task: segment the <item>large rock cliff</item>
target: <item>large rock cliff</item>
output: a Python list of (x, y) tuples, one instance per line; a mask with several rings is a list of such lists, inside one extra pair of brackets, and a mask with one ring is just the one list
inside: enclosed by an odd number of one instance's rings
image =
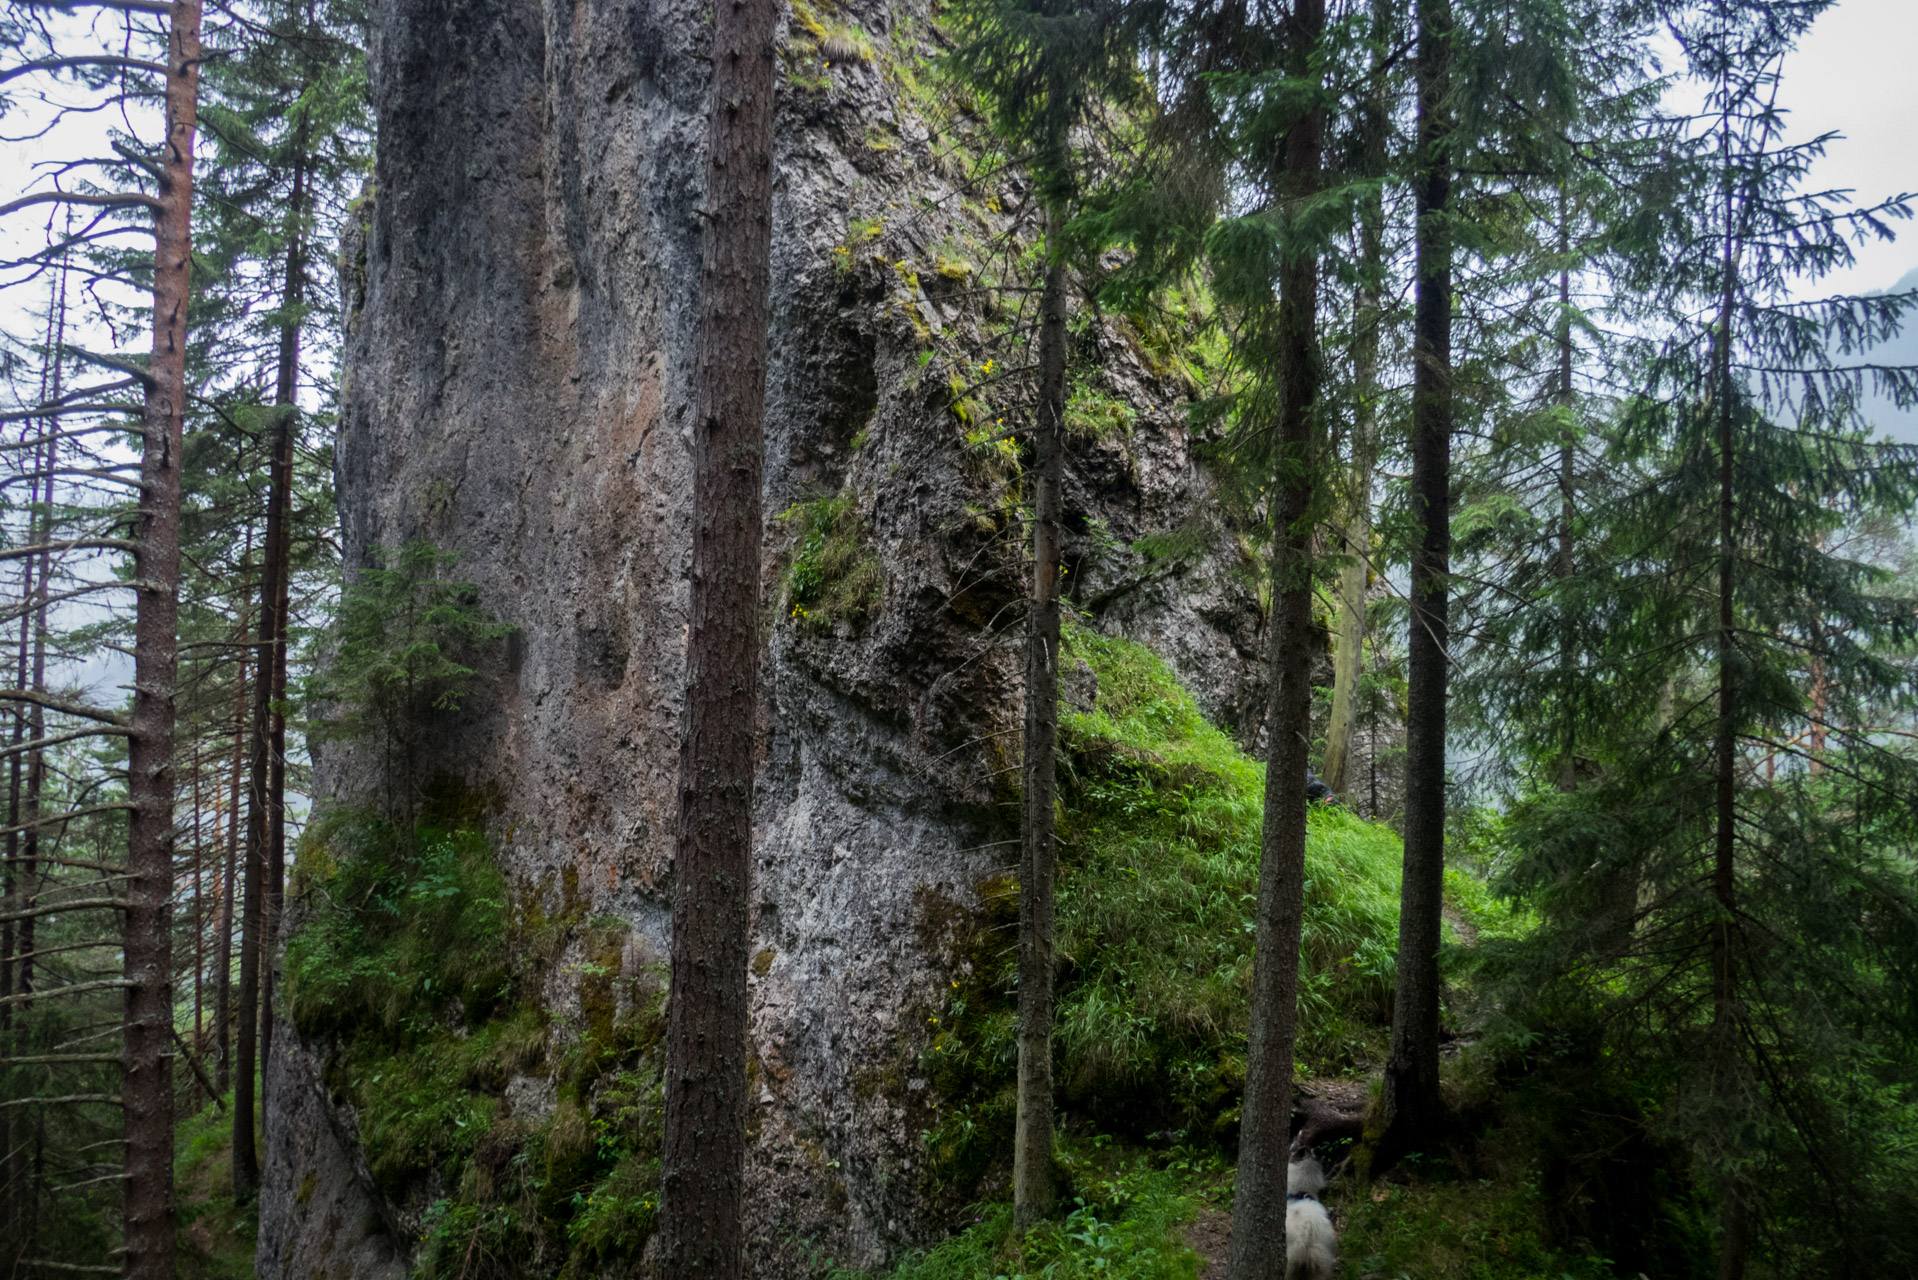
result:
[[(920, 1135), (927, 1085), (911, 1067), (955, 961), (940, 922), (977, 906), (977, 884), (1014, 861), (1005, 807), (1018, 754), (1021, 563), (1016, 455), (994, 433), (1019, 415), (1015, 324), (1022, 294), (984, 291), (995, 258), (1029, 241), (1021, 181), (989, 164), (979, 122), (925, 87), (939, 40), (923, 4), (849, 0), (828, 16), (799, 5), (782, 48), (770, 391), (766, 433), (767, 581), (752, 991), (757, 1135), (749, 1174), (753, 1267), (760, 1277), (806, 1274), (821, 1259), (870, 1266), (930, 1231)], [(534, 894), (577, 894), (631, 932), (627, 951), (666, 955), (689, 536), (688, 413), (699, 253), (706, 5), (682, 0), (376, 0), (371, 82), (379, 119), (377, 180), (349, 246), (347, 392), (336, 467), (348, 563), (414, 538), (452, 549), (489, 610), (518, 628), (499, 669), (412, 765), (492, 798), (489, 823), (508, 882)], [(1260, 616), (1238, 543), (1199, 519), (1209, 487), (1181, 411), (1191, 384), (1145, 327), (1082, 313), (1073, 345), (1084, 415), (1068, 480), (1070, 594), (1091, 625), (1152, 644), (1219, 720), (1241, 732), (1256, 721)], [(262, 1203), (261, 1275), (393, 1275), (408, 1256), (418, 1210), (374, 1193), (349, 1109), (322, 1082), (325, 1047), (287, 1034), (270, 1068), (269, 1186)], [(858, 581), (787, 589), (809, 530)], [(320, 760), (333, 795), (367, 790), (371, 763), (339, 751)], [(556, 965), (546, 995), (556, 1037), (580, 1018), (579, 993)], [(1143, 556), (1133, 545), (1154, 532), (1178, 554)]]

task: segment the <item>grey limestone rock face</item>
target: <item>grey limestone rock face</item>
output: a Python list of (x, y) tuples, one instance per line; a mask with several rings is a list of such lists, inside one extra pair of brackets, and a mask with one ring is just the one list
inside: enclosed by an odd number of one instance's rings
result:
[[(1013, 475), (964, 434), (943, 369), (974, 369), (993, 352), (985, 296), (937, 268), (945, 247), (1013, 235), (1032, 211), (1015, 174), (967, 188), (945, 134), (900, 68), (939, 50), (924, 4), (845, 0), (834, 16), (863, 30), (876, 56), (820, 58), (821, 35), (795, 20), (782, 54), (773, 262), (775, 295), (766, 444), (766, 583), (751, 1029), (759, 1068), (748, 1188), (753, 1274), (783, 1278), (838, 1264), (870, 1267), (944, 1229), (922, 1159), (929, 1088), (913, 1069), (956, 962), (941, 922), (978, 907), (975, 884), (1017, 861), (1005, 806), (1019, 753), (1022, 568)], [(521, 889), (569, 883), (655, 955), (666, 955), (690, 533), (689, 404), (699, 257), (705, 5), (683, 0), (376, 0), (371, 82), (379, 117), (377, 182), (349, 244), (347, 392), (336, 467), (348, 563), (419, 537), (454, 551), (489, 611), (518, 627), (506, 661), (417, 762), (496, 798), (492, 827), (508, 881)], [(1151, 562), (1130, 548), (1143, 535), (1185, 527), (1209, 488), (1184, 424), (1185, 380), (1156, 366), (1122, 321), (1090, 321), (1077, 341), (1133, 416), (1127, 430), (1076, 440), (1068, 489), (1070, 593), (1090, 625), (1152, 644), (1223, 724), (1248, 737), (1262, 708), (1260, 614), (1229, 536), (1180, 561)], [(274, 1189), (263, 1202), (261, 1276), (316, 1276), (370, 1216), (320, 1214), (298, 1195), (305, 1160), (355, 1204), (351, 1126), (319, 1089), (319, 1045), (288, 1052), (269, 1128)], [(826, 627), (794, 615), (782, 591), (797, 530), (781, 511), (835, 493), (848, 502), (883, 581), (868, 616)], [(370, 786), (366, 763), (341, 752), (321, 758), (323, 784), (339, 795)], [(516, 1080), (512, 1106), (542, 1106), (539, 1081)], [(579, 1012), (554, 985), (555, 1036)], [(367, 1200), (402, 1235), (405, 1213)]]
[(276, 1038), (265, 1072), (275, 1140), (268, 1143), (263, 1166), (256, 1268), (260, 1274), (328, 1280), (405, 1280), (407, 1269), (394, 1242), (397, 1237), (372, 1187), (350, 1114), (334, 1107), (320, 1086), (320, 1064), (313, 1049), (288, 1036)]

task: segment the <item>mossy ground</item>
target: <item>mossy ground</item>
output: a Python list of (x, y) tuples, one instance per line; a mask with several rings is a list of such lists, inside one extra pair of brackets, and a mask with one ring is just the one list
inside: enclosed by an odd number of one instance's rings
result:
[[(1134, 1142), (1155, 1135), (1223, 1147), (1235, 1138), (1243, 1076), (1265, 771), (1205, 717), (1163, 663), (1144, 646), (1070, 627), (1062, 665), (1069, 685), (1088, 670), (1098, 690), (1091, 706), (1062, 716), (1056, 1081), (1060, 1103), (1070, 1117)], [(1348, 1073), (1381, 1056), (1389, 1011), (1401, 853), (1396, 835), (1334, 806), (1315, 806), (1311, 819), (1301, 1006), (1300, 1070), (1310, 1074)], [(1013, 1100), (1016, 884), (1008, 878), (979, 886), (987, 909), (977, 928), (970, 975), (955, 985), (951, 1005), (937, 1016), (926, 1064), (947, 1105), (930, 1144), (957, 1187), (975, 1186), (1005, 1147)]]
[(234, 1202), (231, 1177), (232, 1123), (230, 1112), (209, 1101), (197, 1113), (181, 1117), (176, 1125), (174, 1181), (177, 1221), (175, 1274), (183, 1280), (253, 1280), (258, 1205)]

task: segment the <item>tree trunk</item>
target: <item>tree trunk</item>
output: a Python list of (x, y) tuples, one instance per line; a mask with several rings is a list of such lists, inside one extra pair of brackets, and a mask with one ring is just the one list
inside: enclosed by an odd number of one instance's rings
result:
[[(1562, 261), (1559, 273), (1559, 317), (1557, 325), (1558, 365), (1555, 401), (1563, 420), (1559, 457), (1559, 483), (1560, 511), (1555, 571), (1562, 588), (1568, 584), (1575, 571), (1573, 532), (1575, 509), (1575, 438), (1572, 430), (1574, 349), (1571, 316), (1569, 257), (1570, 248), (1567, 203), (1561, 191), (1559, 206), (1558, 250)], [(1559, 701), (1561, 720), (1561, 738), (1558, 789), (1567, 793), (1577, 789), (1576, 726), (1571, 697), (1575, 675), (1572, 614), (1569, 600), (1562, 600), (1559, 619)]]
[[(1269, 748), (1245, 1086), (1227, 1280), (1279, 1280), (1286, 1275), (1286, 1213), (1308, 804), (1306, 789), (1311, 746), (1312, 547), (1318, 401), (1322, 372), (1317, 330), (1318, 254), (1294, 242), (1289, 227), (1280, 269), (1276, 372), (1280, 392), (1274, 512), (1273, 604), (1270, 643)], [(1287, 131), (1280, 189), (1288, 215), (1317, 192), (1320, 176), (1324, 114), (1316, 105)], [(1325, 26), (1325, 0), (1296, 0), (1286, 28), (1288, 74), (1299, 81), (1308, 77)]]
[(292, 482), (298, 418), (297, 397), (301, 331), (298, 310), (304, 299), (304, 221), (306, 200), (306, 128), (303, 120), (296, 132), (296, 151), (288, 215), (290, 227), (282, 305), (291, 317), (282, 327), (279, 344), (275, 402), (278, 425), (271, 483), (273, 506), (269, 514), (269, 545), (277, 529), (277, 592), (272, 603), (276, 643), (271, 654), (268, 741), (267, 813), (268, 835), (261, 969), (263, 982), (260, 1033), (261, 1099), (263, 1122), (267, 1112), (266, 1088), (274, 1022), (275, 961), (278, 953), (284, 896), (285, 848), (285, 705), (288, 665), (292, 523)]
[[(1714, 350), (1716, 409), (1720, 479), (1718, 522), (1718, 628), (1717, 635), (1718, 715), (1715, 750), (1715, 841), (1712, 886), (1716, 909), (1710, 940), (1713, 1010), (1709, 1039), (1714, 1100), (1729, 1105), (1737, 1091), (1737, 1039), (1736, 978), (1733, 952), (1736, 926), (1736, 643), (1734, 597), (1735, 575), (1735, 432), (1731, 350), (1737, 264), (1732, 197), (1727, 194), (1723, 294)], [(1749, 1223), (1744, 1189), (1736, 1174), (1728, 1174), (1722, 1189), (1720, 1280), (1742, 1280), (1748, 1249)]]
[[(251, 724), (238, 1046), (233, 1115), (233, 1181), (236, 1198), (249, 1199), (258, 1190), (258, 1164), (254, 1139), (256, 1046), (262, 1066), (270, 1040), (270, 968), (279, 907), (279, 877), (283, 875), (283, 839), (274, 783), (284, 781), (275, 733), (279, 718), (276, 706), (284, 676), (284, 619), (290, 546), (289, 516), (298, 348), (297, 324), (288, 324), (281, 334), (260, 602), (260, 618)], [(297, 231), (288, 252), (284, 301), (288, 308), (299, 306), (302, 267)], [(304, 195), (304, 165), (295, 164), (291, 217), (298, 220)]]
[[(38, 892), (41, 802), (47, 771), (45, 749), (35, 746), (27, 751), (25, 789), (18, 820), (22, 826), (20, 881), (23, 894), (31, 895)], [(48, 585), (52, 567), (51, 552), (41, 552), (32, 578), (33, 608), (23, 625), (32, 624), (32, 640), (27, 683), (22, 686), (39, 693), (45, 689), (49, 634), (47, 621)], [(57, 463), (57, 441), (49, 438), (42, 467), (43, 481), (35, 488), (38, 507), (36, 541), (43, 546), (51, 543), (54, 480)], [(30, 914), (20, 922), (16, 938), (21, 957), (15, 977), (16, 991), (23, 996), (35, 990), (36, 921)], [(47, 736), (45, 709), (36, 703), (27, 713), (27, 742), (38, 743)], [(15, 1011), (23, 1019), (31, 1010), (31, 1002), (22, 1001)], [(60, 391), (55, 377), (53, 390), (56, 398)]]
[(1429, 1136), (1439, 1119), (1439, 971), (1444, 845), (1447, 705), (1450, 439), (1453, 419), (1451, 352), (1451, 280), (1449, 108), (1452, 20), (1449, 0), (1419, 0), (1417, 67), (1416, 277), (1411, 509), (1421, 533), (1412, 562), (1403, 884), (1391, 1044), (1384, 1075), (1383, 1133), (1374, 1153), (1374, 1169), (1382, 1168)]
[[(1371, 495), (1375, 457), (1382, 286), (1385, 268), (1383, 249), (1384, 212), (1382, 191), (1375, 190), (1364, 200), (1359, 217), (1360, 281), (1355, 291), (1352, 355), (1356, 401), (1351, 434), (1348, 512), (1342, 533), (1341, 554), (1350, 559), (1341, 567), (1337, 589), (1338, 621), (1334, 657), (1334, 688), (1323, 767), (1323, 781), (1333, 793), (1344, 796), (1353, 783), (1352, 756), (1360, 700), (1366, 620), (1366, 589), (1370, 577)], [(1363, 173), (1370, 178), (1384, 176), (1389, 99), (1382, 84), (1367, 98), (1361, 123)], [(1373, 38), (1378, 47), (1373, 74), (1383, 80), (1387, 70), (1378, 64), (1389, 44), (1390, 28), (1382, 8), (1374, 7)]]
[[(22, 853), (22, 824), (37, 820), (39, 795), (44, 777), (44, 752), (26, 745), (44, 737), (44, 710), (36, 705), (25, 711), (15, 709), (10, 758), (3, 895), (9, 900), (30, 901), (37, 888), (38, 829), (28, 827)], [(24, 1000), (17, 1006), (5, 998), (32, 992), (36, 920), (30, 915), (0, 925), (0, 1002), (0, 1053), (28, 1053), (24, 1022), (31, 1005)], [(17, 653), (16, 687), (41, 692), (45, 676), (46, 603), (50, 553), (22, 561), (21, 600), (23, 608)], [(34, 446), (29, 467), (29, 544), (49, 545), (59, 418), (52, 416), (26, 422), (26, 432), (43, 431), (45, 446)], [(27, 1177), (24, 1158), (15, 1140), (14, 1108), (0, 1116), (0, 1228), (10, 1240), (31, 1229), (21, 1192)], [(47, 342), (37, 402), (50, 406), (61, 400), (67, 277), (64, 268), (55, 277), (49, 305)], [(22, 809), (23, 762), (29, 798)], [(21, 1022), (17, 1043), (13, 1032), (16, 1018)]]
[(762, 517), (761, 481), (769, 303), (775, 6), (771, 0), (722, 0), (715, 6), (700, 315), (695, 372), (693, 533), (686, 692), (687, 725), (680, 763), (680, 809), (675, 868), (660, 1221), (660, 1273), (686, 1280), (739, 1277), (743, 1267), (742, 1209), (747, 1067), (747, 955), (750, 899)]
[(173, 1153), (171, 933), (174, 744), (182, 457), (194, 139), (200, 62), (200, 0), (174, 0), (170, 25), (165, 92), (166, 142), (162, 153), (155, 227), (152, 354), (145, 402), (135, 576), (137, 587), (134, 694), (129, 749), (130, 832), (123, 959), (126, 982), (122, 1099), (125, 1119), (124, 1271), (129, 1280), (165, 1280), (173, 1274), (172, 1162)]
[(1034, 425), (1033, 561), (1026, 644), (1025, 732), (1023, 753), (1018, 986), (1018, 1077), (1014, 1151), (1014, 1227), (1022, 1231), (1049, 1213), (1055, 1200), (1051, 1169), (1053, 1138), (1052, 1038), (1054, 1017), (1054, 930), (1056, 755), (1061, 614), (1059, 594), (1066, 373), (1067, 270), (1063, 255), (1064, 210), (1056, 205), (1047, 212), (1047, 253), (1039, 335), (1039, 403)]
[[(243, 650), (236, 660), (235, 700), (224, 861), (220, 883), (220, 912), (215, 960), (214, 1029), (217, 1045), (215, 1085), (223, 1095), (231, 1086), (231, 974), (235, 919), (236, 885), (238, 873), (240, 790), (244, 751), (248, 684), (246, 659)], [(250, 559), (251, 529), (249, 524), (242, 566)], [(243, 638), (247, 629), (244, 611), (235, 634)]]
[[(202, 800), (202, 773), (203, 757), (196, 751), (192, 774), (191, 835), (193, 950), (193, 1030), (192, 1043), (196, 1054), (204, 1056), (205, 905), (203, 819)], [(211, 1099), (201, 1099), (201, 1105), (206, 1105)]]

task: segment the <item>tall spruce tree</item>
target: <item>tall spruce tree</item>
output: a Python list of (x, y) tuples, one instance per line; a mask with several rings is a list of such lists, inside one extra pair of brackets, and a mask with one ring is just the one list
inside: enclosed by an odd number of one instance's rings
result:
[(1385, 1068), (1380, 1151), (1386, 1161), (1419, 1143), (1436, 1126), (1439, 1110), (1439, 943), (1444, 847), (1449, 611), (1451, 437), (1454, 427), (1452, 340), (1453, 237), (1451, 199), (1456, 166), (1452, 75), (1454, 28), (1451, 0), (1418, 0), (1415, 7), (1416, 39), (1417, 125), (1412, 180), (1415, 197), (1415, 291), (1410, 506), (1417, 532), (1411, 560), (1404, 873), (1390, 1052)]
[[(1277, 303), (1270, 330), (1276, 398), (1269, 507), (1273, 532), (1269, 732), (1245, 1095), (1234, 1203), (1230, 1280), (1286, 1275), (1287, 1178), (1298, 1009), (1299, 950), (1303, 923), (1311, 717), (1312, 606), (1318, 486), (1323, 432), (1320, 390), (1323, 380), (1318, 321), (1320, 263), (1325, 237), (1319, 209), (1327, 112), (1323, 76), (1326, 12), (1323, 0), (1297, 0), (1277, 19), (1274, 96), (1292, 107), (1270, 122), (1272, 154), (1265, 171), (1271, 193)], [(1246, 308), (1255, 317), (1273, 311), (1263, 300)]]
[[(1873, 366), (1859, 354), (1897, 328), (1908, 298), (1798, 299), (1799, 283), (1849, 260), (1852, 235), (1885, 233), (1902, 201), (1858, 211), (1801, 185), (1824, 140), (1787, 145), (1777, 101), (1781, 61), (1823, 6), (1719, 2), (1684, 9), (1673, 24), (1703, 102), (1697, 112), (1660, 121), (1676, 152), (1661, 178), (1665, 198), (1632, 211), (1614, 269), (1636, 311), (1638, 387), (1604, 422), (1615, 489), (1583, 514), (1582, 560), (1562, 576), (1564, 597), (1589, 616), (1570, 654), (1547, 659), (1576, 673), (1577, 791), (1550, 781), (1515, 808), (1513, 887), (1544, 908), (1548, 926), (1514, 956), (1514, 996), (1533, 1022), (1591, 1042), (1654, 1090), (1657, 1128), (1690, 1148), (1699, 1193), (1716, 1207), (1719, 1277), (1736, 1280), (1755, 1259), (1781, 1274), (1866, 1274), (1909, 1270), (1913, 1179), (1888, 1110), (1910, 1085), (1914, 1028), (1896, 976), (1914, 963), (1909, 856), (1916, 771), (1897, 734), (1915, 695), (1907, 657), (1916, 617), (1878, 548), (1908, 516), (1918, 489), (1918, 455), (1866, 439), (1854, 408), (1867, 382), (1910, 404), (1914, 371)], [(1542, 762), (1565, 752), (1554, 723), (1528, 738)]]
[(1056, 769), (1061, 612), (1060, 595), (1070, 254), (1069, 222), (1078, 209), (1088, 165), (1075, 151), (1073, 135), (1099, 107), (1136, 103), (1133, 60), (1114, 6), (1103, 0), (975, 0), (958, 8), (962, 45), (951, 54), (950, 67), (982, 99), (994, 130), (1015, 149), (1015, 157), (1033, 172), (1045, 212), (1043, 277), (1037, 338), (1036, 403), (1030, 430), (1032, 560), (1027, 613), (1021, 808), (1018, 1070), (1013, 1179), (1015, 1228), (1025, 1229), (1049, 1212), (1054, 1204), (1052, 1058), (1055, 956), (1054, 929)]

